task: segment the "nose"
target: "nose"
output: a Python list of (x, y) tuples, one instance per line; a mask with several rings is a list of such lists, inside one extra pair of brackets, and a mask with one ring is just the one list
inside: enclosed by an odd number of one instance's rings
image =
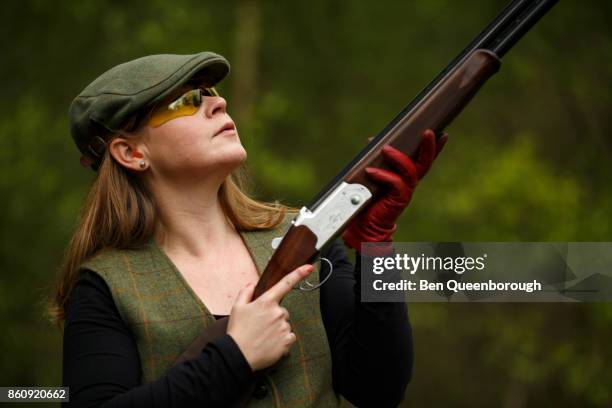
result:
[(205, 97), (206, 102), (205, 109), (205, 114), (208, 118), (212, 118), (215, 114), (220, 113), (226, 113), (227, 102), (223, 97), (219, 96), (211, 96), (209, 97)]

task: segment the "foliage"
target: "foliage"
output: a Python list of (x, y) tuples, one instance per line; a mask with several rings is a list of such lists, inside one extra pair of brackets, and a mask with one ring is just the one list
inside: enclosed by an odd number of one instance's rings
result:
[[(61, 332), (43, 320), (40, 301), (51, 282), (93, 173), (82, 169), (68, 132), (67, 109), (72, 97), (104, 70), (124, 61), (151, 53), (191, 53), (206, 49), (214, 50), (237, 62), (220, 90), (228, 99), (249, 154), (248, 164), (256, 181), (258, 198), (279, 199), (296, 206), (304, 204), (406, 104), (504, 5), (504, 1), (472, 0), (468, 3), (443, 0), (352, 2), (317, 0), (302, 2), (227, 1), (64, 1), (27, 0), (5, 4), (0, 39), (4, 51), (0, 72), (3, 81), (0, 124), (1, 266), (0, 315), (3, 326), (0, 385), (57, 385), (61, 383)], [(610, 129), (612, 39), (609, 26), (611, 3), (602, 0), (585, 3), (562, 2), (507, 55), (500, 71), (449, 129), (451, 140), (401, 220), (397, 241), (610, 241), (612, 197), (609, 185), (612, 144)], [(612, 325), (612, 310), (608, 304), (415, 305), (410, 306), (416, 342), (417, 361), (413, 384), (408, 389), (406, 405), (427, 406), (470, 405), (494, 406), (557, 405), (603, 406), (612, 403), (609, 339)]]

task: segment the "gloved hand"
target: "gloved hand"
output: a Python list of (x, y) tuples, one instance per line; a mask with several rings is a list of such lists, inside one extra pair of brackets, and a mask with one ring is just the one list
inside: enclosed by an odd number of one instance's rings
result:
[[(392, 235), (396, 229), (396, 221), (404, 209), (409, 203), (419, 180), (423, 178), (448, 139), (448, 135), (444, 133), (437, 141), (434, 132), (429, 129), (424, 132), (419, 148), (416, 162), (400, 151), (387, 144), (381, 150), (383, 157), (394, 171), (390, 171), (378, 168), (368, 167), (365, 170), (368, 177), (382, 186), (381, 194), (350, 222), (342, 237), (346, 245), (360, 251), (361, 242), (392, 242)], [(389, 244), (370, 248), (365, 254), (371, 256), (383, 256), (391, 254), (393, 245)]]

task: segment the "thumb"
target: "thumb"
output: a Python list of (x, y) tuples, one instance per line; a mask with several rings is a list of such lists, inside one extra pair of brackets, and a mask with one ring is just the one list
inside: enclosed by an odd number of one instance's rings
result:
[[(389, 188), (388, 192), (383, 197), (388, 203), (393, 202), (398, 204), (404, 206), (408, 203), (415, 187), (407, 184), (398, 174), (384, 169), (367, 167), (365, 171), (368, 177), (379, 184)], [(376, 201), (375, 204), (379, 203), (381, 201)]]
[(240, 290), (234, 303), (236, 305), (245, 304), (249, 303), (252, 299), (253, 294), (255, 286), (253, 283), (249, 283), (246, 285), (241, 289)]
[(403, 181), (400, 176), (393, 172), (389, 171), (385, 169), (369, 167), (365, 167), (365, 171), (368, 177), (374, 181), (392, 188), (400, 190), (402, 189)]

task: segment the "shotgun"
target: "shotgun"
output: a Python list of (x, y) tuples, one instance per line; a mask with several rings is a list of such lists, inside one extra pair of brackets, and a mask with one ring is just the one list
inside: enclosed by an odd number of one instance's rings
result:
[[(558, 0), (515, 0), (510, 2), (484, 30), (447, 66), (360, 152), (298, 213), (283, 237), (276, 238), (271, 244), (275, 251), (260, 278), (253, 293), (254, 300), (294, 269), (306, 263), (312, 263), (320, 251), (342, 232), (352, 218), (358, 214), (378, 192), (377, 184), (366, 177), (364, 169), (369, 166), (389, 169), (379, 153), (384, 144), (389, 144), (408, 155), (412, 156), (418, 147), (423, 130), (432, 129), (438, 136), (463, 109), (486, 81), (499, 70), (501, 59), (514, 44), (555, 4)], [(216, 321), (204, 331), (173, 364), (198, 357), (206, 343), (226, 333), (228, 317)]]

